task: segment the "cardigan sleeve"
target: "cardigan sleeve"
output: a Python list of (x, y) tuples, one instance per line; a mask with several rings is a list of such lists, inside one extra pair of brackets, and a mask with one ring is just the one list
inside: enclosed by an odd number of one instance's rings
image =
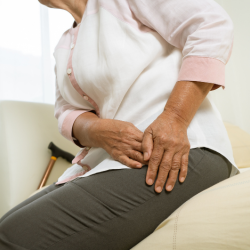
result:
[[(55, 107), (54, 116), (57, 118), (58, 122), (58, 128), (60, 133), (67, 139), (73, 142), (78, 146), (80, 147), (84, 147), (79, 142), (79, 141), (72, 137), (72, 133), (73, 125), (78, 116), (86, 112), (89, 112), (93, 110), (87, 109), (80, 109), (69, 104), (62, 96), (60, 92), (58, 84), (56, 79), (56, 96)], [(55, 72), (56, 74), (56, 69)]]
[(152, 0), (128, 0), (131, 10), (137, 19), (143, 24), (156, 31), (170, 44), (182, 50), (183, 60), (177, 81), (193, 81), (206, 82), (214, 84), (212, 90), (225, 85), (225, 65), (228, 61), (232, 50), (233, 38), (233, 25), (231, 19), (221, 6), (212, 0)]

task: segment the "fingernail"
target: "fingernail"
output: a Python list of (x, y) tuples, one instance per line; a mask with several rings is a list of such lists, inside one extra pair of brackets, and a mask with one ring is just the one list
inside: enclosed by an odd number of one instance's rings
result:
[(144, 154), (144, 160), (145, 162), (148, 158), (148, 153), (146, 151)]
[(141, 164), (137, 164), (136, 167), (141, 168), (143, 166)]
[(156, 192), (160, 193), (162, 190), (162, 189), (159, 185), (156, 189)]
[(184, 182), (185, 178), (183, 176), (180, 181), (183, 182)]
[(147, 185), (152, 185), (153, 184), (153, 180), (151, 179), (149, 179), (147, 183), (149, 184)]
[(168, 186), (167, 187), (167, 191), (171, 191), (172, 190), (172, 186), (170, 185)]

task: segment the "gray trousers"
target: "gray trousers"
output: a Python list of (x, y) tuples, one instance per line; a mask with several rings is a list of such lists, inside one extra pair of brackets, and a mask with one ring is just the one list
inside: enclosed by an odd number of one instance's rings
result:
[(184, 183), (177, 182), (172, 192), (164, 191), (158, 195), (154, 190), (154, 186), (148, 186), (145, 181), (147, 166), (142, 167), (142, 169), (133, 169), (113, 170), (74, 180), (63, 185), (57, 186), (53, 184), (39, 193), (29, 198), (11, 210), (0, 219), (0, 250), (7, 250), (84, 250), (128, 250), (152, 233), (157, 226), (181, 205), (196, 194), (213, 185), (228, 178), (231, 171), (231, 163), (221, 155), (211, 150), (203, 148), (197, 148), (190, 150), (188, 174)]

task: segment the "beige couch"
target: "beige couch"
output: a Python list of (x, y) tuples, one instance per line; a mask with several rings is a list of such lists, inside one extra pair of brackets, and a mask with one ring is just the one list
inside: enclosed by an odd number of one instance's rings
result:
[(158, 226), (154, 232), (132, 249), (133, 250), (209, 250), (213, 249), (220, 250), (250, 250), (250, 155), (250, 135), (237, 127), (227, 123), (225, 123), (232, 145), (235, 161), (238, 167), (240, 167), (241, 173), (217, 184), (207, 189), (193, 197), (176, 210)]
[[(19, 102), (11, 101), (2, 101), (0, 104), (0, 217), (10, 209), (31, 195), (37, 188), (49, 161), (51, 153), (47, 146), (52, 141), (61, 148), (75, 155), (79, 148), (61, 136), (57, 128), (57, 121), (54, 117), (54, 109), (53, 105), (42, 104), (38, 103)], [(47, 184), (53, 183), (71, 164), (59, 158), (56, 162), (49, 178)]]
[[(51, 141), (64, 150), (76, 154), (78, 150), (77, 146), (63, 138), (59, 133), (57, 127), (57, 122), (53, 114), (54, 109), (53, 105), (8, 101), (2, 101), (0, 104), (0, 216), (19, 203), (31, 195), (37, 188), (51, 155), (48, 145)], [(203, 232), (200, 228), (195, 226), (206, 222), (201, 221), (208, 212), (206, 209), (212, 201), (215, 206), (208, 211), (218, 215), (217, 211), (223, 212), (225, 208), (222, 206), (216, 207), (216, 205), (223, 205), (229, 198), (232, 203), (234, 198), (241, 197), (241, 203), (244, 202), (244, 190), (250, 190), (241, 185), (242, 190), (236, 188), (233, 198), (229, 190), (220, 193), (221, 197), (212, 200), (218, 192), (209, 191), (210, 196), (202, 193), (192, 199), (184, 204), (186, 209), (182, 209), (182, 217), (179, 216), (179, 209), (172, 215), (158, 228), (156, 232), (135, 247), (135, 250), (144, 249), (206, 249), (229, 249), (226, 244), (222, 243), (225, 248), (220, 248), (215, 244), (213, 248), (208, 244), (207, 248), (205, 247), (207, 231)], [(235, 126), (225, 123), (233, 148), (236, 164), (245, 172), (250, 165), (250, 135)], [(56, 163), (46, 184), (52, 184), (71, 164), (59, 158)], [(223, 182), (218, 184), (211, 188), (211, 190), (217, 190), (217, 185), (232, 186), (237, 185), (242, 182), (248, 184), (247, 180), (250, 180), (250, 171), (236, 177), (230, 178), (232, 183), (228, 184)], [(200, 245), (195, 245), (194, 242), (198, 242), (192, 234), (190, 230), (197, 233), (202, 232)], [(176, 237), (177, 224), (180, 228), (183, 225), (181, 233), (178, 234), (178, 239), (174, 241), (172, 237)], [(194, 210), (198, 218), (190, 216), (190, 212), (193, 208), (201, 208)], [(236, 237), (244, 235), (239, 232), (240, 225), (238, 224)], [(236, 211), (229, 208), (230, 215)], [(190, 220), (182, 222), (187, 215)], [(193, 222), (195, 223), (191, 228), (186, 227)], [(237, 210), (244, 214), (246, 210), (242, 212), (241, 207)], [(250, 227), (245, 227), (248, 232), (250, 235)], [(179, 219), (181, 226), (175, 221)], [(243, 248), (234, 248), (237, 249), (246, 249), (244, 244)], [(222, 204), (217, 201), (226, 201), (223, 204)], [(215, 241), (215, 236), (210, 240)], [(171, 238), (174, 243), (169, 243)], [(249, 202), (250, 193), (247, 198)], [(224, 187), (219, 190), (226, 190)], [(246, 202), (246, 206), (250, 204)]]

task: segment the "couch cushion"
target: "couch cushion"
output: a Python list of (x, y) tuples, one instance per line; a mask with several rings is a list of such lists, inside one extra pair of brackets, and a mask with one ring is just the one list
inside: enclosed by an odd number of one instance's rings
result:
[(237, 126), (224, 122), (225, 126), (227, 130), (230, 141), (232, 145), (233, 152), (234, 158), (236, 165), (240, 168), (249, 168), (250, 166), (250, 134), (241, 129)]
[(185, 203), (157, 227), (156, 231), (132, 249), (135, 250), (164, 250), (168, 249), (179, 250), (209, 250), (213, 249), (220, 250), (245, 250), (250, 249), (250, 240), (249, 236), (250, 232), (250, 170), (245, 172), (217, 184), (193, 197)]

